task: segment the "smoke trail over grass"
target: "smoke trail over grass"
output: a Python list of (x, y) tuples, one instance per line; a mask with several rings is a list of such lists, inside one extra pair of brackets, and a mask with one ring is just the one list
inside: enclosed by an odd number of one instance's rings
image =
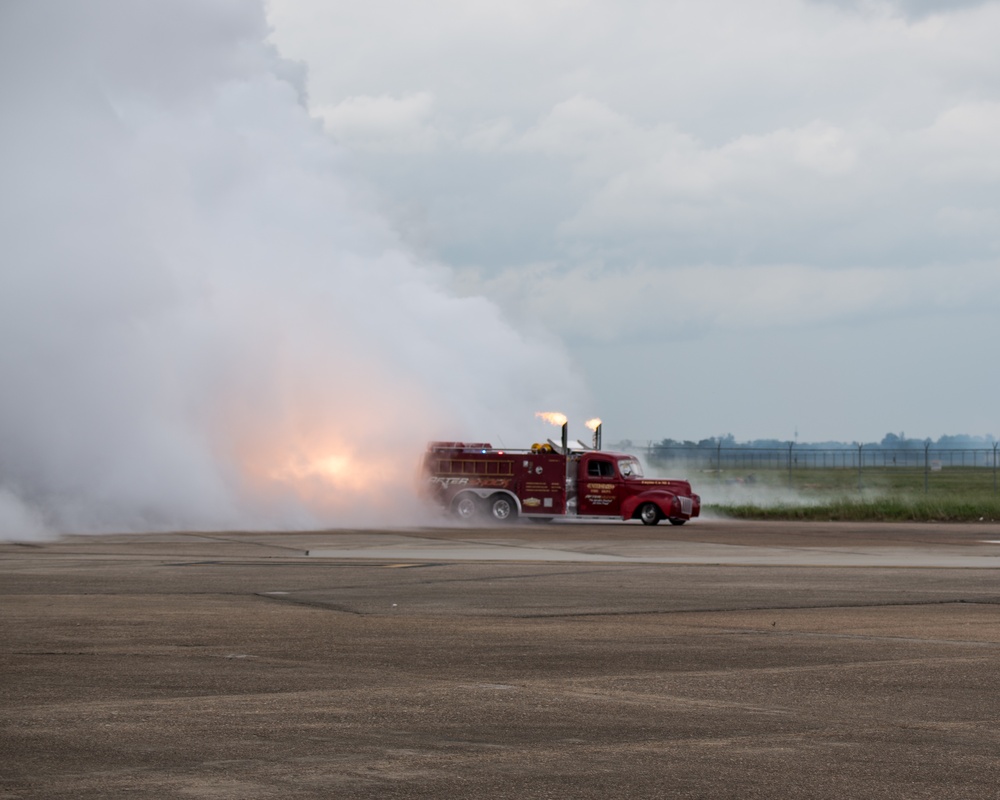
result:
[(0, 539), (32, 538), (43, 531), (300, 526), (384, 521), (408, 504), (417, 455), (427, 438), (513, 430), (538, 407), (560, 405), (580, 391), (560, 349), (511, 329), (488, 300), (451, 295), (448, 270), (409, 254), (349, 178), (349, 162), (303, 105), (302, 69), (286, 62), (265, 42), (268, 32), (260, 3), (229, 0), (25, 2), (0, 7), (0, 95), (5, 121), (0, 133), (0, 499)]
[[(732, 471), (720, 473), (696, 460), (674, 460), (669, 464), (647, 461), (642, 453), (638, 453), (647, 475), (658, 478), (684, 478), (690, 482), (694, 491), (700, 496), (702, 504), (702, 517), (715, 518), (720, 516), (719, 509), (739, 507), (752, 507), (764, 509), (777, 507), (802, 508), (819, 505), (826, 501), (825, 497), (807, 489), (789, 487), (787, 483), (787, 473), (782, 470)], [(724, 510), (721, 516), (726, 517)]]

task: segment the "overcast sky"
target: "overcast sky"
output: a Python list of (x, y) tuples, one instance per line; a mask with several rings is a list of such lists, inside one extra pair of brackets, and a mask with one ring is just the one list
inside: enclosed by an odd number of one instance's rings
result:
[(458, 0), (349, 2), (269, 0), (271, 40), (284, 56), (306, 64), (309, 109), (348, 153), (349, 168), (376, 193), (382, 212), (414, 252), (453, 271), (453, 292), (490, 298), (524, 332), (542, 325), (564, 343), (610, 439), (704, 438), (730, 432), (738, 438), (877, 440), (890, 431), (920, 438), (948, 433), (1000, 434), (1000, 381), (995, 354), (1000, 317), (1000, 3), (921, 0), (702, 0), (696, 3), (515, 0), (470, 3)]

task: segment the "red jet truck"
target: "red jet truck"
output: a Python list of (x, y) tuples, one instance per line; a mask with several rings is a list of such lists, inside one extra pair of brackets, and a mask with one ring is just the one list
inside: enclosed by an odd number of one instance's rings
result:
[(550, 440), (526, 450), (495, 449), (488, 443), (438, 441), (429, 443), (423, 462), (424, 487), (431, 498), (462, 521), (481, 519), (505, 522), (521, 517), (539, 519), (565, 518), (619, 520), (640, 520), (646, 525), (654, 525), (664, 519), (677, 526), (700, 514), (700, 500), (686, 480), (644, 478), (640, 462), (633, 455), (589, 448), (576, 441), (571, 447), (564, 436), (562, 446)]

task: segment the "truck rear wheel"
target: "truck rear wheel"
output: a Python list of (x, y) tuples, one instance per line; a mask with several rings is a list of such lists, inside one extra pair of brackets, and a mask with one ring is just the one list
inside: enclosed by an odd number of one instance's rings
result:
[(661, 516), (659, 508), (653, 503), (649, 502), (641, 505), (638, 516), (644, 525), (656, 525), (660, 520)]
[(501, 494), (497, 494), (490, 497), (488, 503), (489, 514), (492, 519), (501, 522), (506, 522), (513, 521), (517, 516), (517, 508), (514, 502), (509, 496)]
[(458, 496), (454, 501), (452, 505), (452, 511), (457, 518), (463, 521), (471, 521), (477, 518), (480, 513), (480, 505), (479, 500), (474, 494), (466, 492)]

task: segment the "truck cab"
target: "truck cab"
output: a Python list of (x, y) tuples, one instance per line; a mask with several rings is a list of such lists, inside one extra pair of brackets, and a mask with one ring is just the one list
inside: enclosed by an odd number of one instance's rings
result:
[(676, 525), (682, 524), (692, 517), (700, 515), (700, 498), (693, 493), (688, 481), (646, 478), (639, 460), (634, 455), (602, 451), (586, 451), (575, 457), (577, 464), (576, 473), (578, 513), (581, 517), (615, 517), (623, 519), (640, 519), (644, 524), (653, 525), (664, 519)]

